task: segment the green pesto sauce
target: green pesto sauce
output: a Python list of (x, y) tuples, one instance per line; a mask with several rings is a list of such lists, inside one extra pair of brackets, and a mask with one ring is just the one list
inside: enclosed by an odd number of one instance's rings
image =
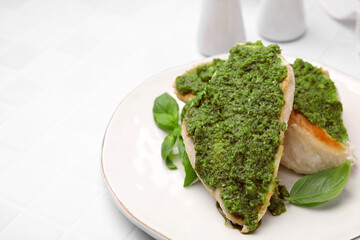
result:
[[(272, 196), (270, 200), (270, 204), (268, 207), (269, 212), (274, 216), (276, 216), (280, 215), (285, 212), (286, 212), (286, 207), (284, 201), (283, 201), (285, 197), (289, 197), (289, 193), (287, 190), (285, 185), (277, 185), (275, 193)], [(278, 184), (280, 181), (278, 178), (277, 180)]]
[(214, 60), (208, 63), (202, 64), (196, 67), (189, 70), (185, 73), (181, 75), (176, 78), (176, 87), (178, 91), (182, 94), (192, 93), (195, 95), (200, 92), (203, 91), (206, 85), (209, 81), (217, 69), (219, 69), (224, 64), (225, 60), (224, 60), (216, 58)]
[(277, 186), (278, 192), (278, 194), (279, 198), (283, 199), (290, 196), (290, 195), (285, 185), (279, 185)]
[(342, 112), (343, 110), (341, 102), (339, 101), (334, 83), (331, 79), (324, 75), (322, 69), (315, 67), (309, 63), (297, 58), (293, 65), (296, 83), (296, 86), (294, 100), (294, 110), (300, 112), (312, 123), (321, 127), (326, 130), (327, 133), (337, 140), (344, 143), (348, 139), (348, 135), (342, 119)]
[(270, 206), (269, 204), (268, 209), (273, 216), (277, 216), (282, 214), (282, 213), (286, 212), (286, 208), (283, 200), (278, 197), (278, 196), (274, 194), (271, 198), (270, 201)]
[(221, 187), (222, 191), (221, 197), (227, 210), (243, 217), (250, 231), (255, 230), (257, 225), (258, 213), (257, 205), (263, 204), (269, 190), (275, 187), (273, 172), (275, 156), (280, 144), (279, 130), (284, 126), (279, 121), (281, 110), (284, 104), (284, 94), (281, 88), (280, 84), (287, 74), (287, 68), (281, 64), (281, 59), (276, 56), (280, 53), (280, 49), (276, 44), (265, 47), (259, 42), (233, 47), (230, 51), (230, 56), (222, 68), (218, 70), (209, 82), (204, 91), (195, 98), (185, 117), (187, 130), (194, 140), (196, 153), (196, 160), (195, 169), (205, 184), (212, 188)]
[(240, 231), (242, 230), (243, 226), (236, 224), (232, 223), (226, 216), (223, 211), (219, 203), (217, 201), (216, 203), (216, 207), (221, 215), (222, 215), (225, 221), (225, 226), (226, 226), (230, 227), (234, 229), (238, 229)]

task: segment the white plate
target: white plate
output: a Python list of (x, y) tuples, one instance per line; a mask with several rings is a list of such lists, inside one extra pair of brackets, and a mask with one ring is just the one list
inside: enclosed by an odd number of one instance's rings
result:
[[(119, 106), (115, 112), (109, 124), (104, 138), (102, 154), (102, 163), (103, 173), (108, 186), (121, 212), (139, 227), (157, 239), (256, 239), (350, 239), (360, 235), (360, 174), (358, 165), (354, 166), (347, 186), (339, 197), (324, 204), (316, 207), (308, 208), (287, 204), (287, 212), (279, 216), (275, 217), (268, 213), (263, 217), (261, 226), (253, 234), (243, 235), (237, 230), (229, 228), (224, 225), (224, 219), (219, 213), (211, 196), (199, 182), (187, 188), (183, 188), (184, 172), (182, 166), (178, 163), (178, 170), (168, 170), (160, 156), (160, 146), (166, 134), (156, 126), (153, 119), (152, 110), (154, 99), (166, 91), (173, 95), (172, 84), (175, 78), (197, 63), (196, 62), (169, 69), (147, 80), (134, 90)], [(311, 61), (314, 65), (322, 66), (329, 71), (338, 88), (344, 107), (344, 121), (353, 144), (358, 152), (360, 148), (360, 82), (332, 68)], [(298, 176), (282, 168), (279, 176), (289, 189)], [(286, 58), (291, 62), (295, 59), (291, 57)]]

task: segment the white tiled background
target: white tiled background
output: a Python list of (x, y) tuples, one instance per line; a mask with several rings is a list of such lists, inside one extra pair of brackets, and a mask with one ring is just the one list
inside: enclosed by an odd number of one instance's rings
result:
[[(100, 169), (100, 155), (102, 138), (109, 119), (119, 102), (135, 87), (149, 77), (170, 67), (203, 58), (198, 51), (196, 44), (196, 34), (201, 6), (200, 0), (0, 0), (0, 239), (62, 239), (123, 239), (130, 240), (151, 238), (133, 225), (115, 207), (103, 181)], [(305, 0), (307, 31), (304, 37), (294, 42), (280, 44), (283, 53), (311, 58), (329, 65), (360, 79), (360, 62), (355, 45), (354, 22), (338, 22), (329, 17), (317, 1)], [(256, 27), (259, 0), (241, 0), (247, 39), (253, 41), (259, 39)]]

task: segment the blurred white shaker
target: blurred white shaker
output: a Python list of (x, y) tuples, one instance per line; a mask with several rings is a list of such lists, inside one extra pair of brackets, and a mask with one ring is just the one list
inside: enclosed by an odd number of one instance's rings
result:
[(356, 31), (355, 29), (356, 33), (355, 33), (356, 35), (356, 45), (358, 53), (360, 54), (360, 0), (356, 0)]
[(265, 38), (272, 41), (278, 42), (282, 42), (294, 40), (302, 36), (305, 32), (306, 27), (304, 13), (303, 0), (262, 0), (260, 6), (259, 16), (258, 23), (258, 30), (260, 35)]
[(209, 56), (228, 52), (230, 48), (240, 42), (245, 42), (245, 35), (240, 3), (239, 0), (203, 0), (203, 4), (199, 26), (198, 33), (198, 46), (201, 53), (207, 56)]

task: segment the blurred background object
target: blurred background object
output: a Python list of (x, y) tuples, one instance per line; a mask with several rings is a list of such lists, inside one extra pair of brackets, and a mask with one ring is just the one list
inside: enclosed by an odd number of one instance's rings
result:
[(356, 38), (357, 50), (360, 55), (360, 0), (356, 0)]
[(302, 36), (305, 32), (306, 27), (305, 24), (305, 17), (303, 4), (303, 0), (262, 0), (260, 4), (259, 10), (258, 29), (260, 35), (265, 38), (275, 42), (282, 42), (291, 41), (296, 39)]
[(319, 1), (322, 6), (327, 12), (329, 15), (335, 19), (340, 20), (355, 20), (356, 16), (356, 12), (355, 12), (357, 0), (319, 0)]
[(202, 8), (198, 32), (198, 44), (200, 52), (206, 56), (214, 55), (228, 52), (231, 47), (240, 42), (244, 42), (246, 39), (245, 35), (243, 19), (239, 0), (204, 0)]

